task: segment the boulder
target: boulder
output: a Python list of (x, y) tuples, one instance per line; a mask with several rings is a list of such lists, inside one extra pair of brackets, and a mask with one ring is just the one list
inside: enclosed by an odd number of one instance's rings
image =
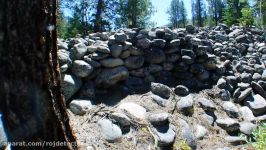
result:
[(167, 86), (160, 83), (156, 83), (152, 82), (151, 85), (151, 91), (152, 93), (162, 97), (163, 98), (167, 98), (167, 99), (169, 98), (171, 93), (171, 89)]
[(124, 67), (120, 66), (118, 67), (107, 69), (102, 69), (101, 73), (98, 75), (95, 81), (96, 85), (100, 85), (104, 87), (109, 87), (107, 86), (115, 85), (117, 82), (122, 81), (127, 79), (129, 75), (128, 69)]
[(93, 71), (93, 67), (89, 64), (82, 60), (75, 60), (73, 63), (72, 67), (71, 68), (72, 73), (79, 77), (81, 77), (81, 78), (89, 76)]
[(124, 65), (124, 63), (122, 59), (118, 58), (106, 58), (108, 59), (104, 59), (100, 61), (101, 65), (107, 68), (112, 68)]
[(82, 83), (81, 79), (74, 75), (64, 74), (66, 75), (62, 75), (62, 79), (61, 86), (62, 92), (65, 98), (66, 103), (78, 90), (79, 90), (82, 85)]
[(128, 57), (125, 61), (125, 63), (124, 63), (127, 68), (132, 69), (137, 69), (143, 66), (144, 62), (144, 57), (142, 56), (132, 56)]

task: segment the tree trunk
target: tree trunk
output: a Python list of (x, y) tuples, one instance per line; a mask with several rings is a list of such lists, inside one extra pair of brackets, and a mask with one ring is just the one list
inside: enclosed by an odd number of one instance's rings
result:
[(102, 20), (101, 16), (103, 7), (103, 0), (98, 0), (96, 13), (94, 25), (94, 32), (101, 32), (102, 30), (102, 21), (100, 20)]
[(198, 8), (198, 26), (201, 27), (202, 27), (202, 16), (201, 12), (202, 14), (201, 4), (201, 0), (197, 0), (198, 6), (197, 4)]
[[(60, 84), (60, 75), (58, 66), (57, 53), (56, 17), (56, 0), (0, 0), (0, 7), (0, 70), (1, 74), (0, 79), (0, 96), (1, 98), (0, 111), (3, 115), (3, 120), (8, 137), (10, 142), (26, 142), (22, 145), (27, 147), (28, 142), (63, 142), (62, 146), (56, 147), (56, 149), (75, 149), (76, 145), (76, 140), (73, 135), (62, 94)], [(52, 149), (51, 143), (44, 143), (36, 149)], [(19, 149), (28, 149), (22, 147)]]

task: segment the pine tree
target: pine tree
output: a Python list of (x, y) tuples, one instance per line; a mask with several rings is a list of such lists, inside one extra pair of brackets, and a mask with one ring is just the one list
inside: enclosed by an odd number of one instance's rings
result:
[(169, 20), (171, 23), (172, 27), (177, 28), (178, 26), (179, 19), (180, 17), (180, 12), (179, 14), (180, 10), (180, 4), (179, 0), (172, 0), (169, 8), (168, 9), (167, 13), (169, 14)]
[(225, 10), (224, 8), (224, 13), (223, 18), (224, 22), (228, 25), (231, 25), (239, 23), (239, 19), (242, 17), (242, 13), (241, 12), (242, 8), (247, 7), (248, 7), (248, 1), (246, 0), (227, 0)]
[(187, 12), (185, 7), (184, 2), (185, 1), (181, 0), (180, 7), (180, 25), (181, 23), (183, 27), (185, 27), (187, 22)]
[(207, 0), (209, 7), (209, 16), (211, 20), (210, 21), (210, 25), (213, 25), (213, 21), (215, 25), (219, 25), (218, 24), (221, 20), (222, 19), (222, 15), (224, 7), (224, 5), (223, 0)]
[(115, 20), (115, 22), (116, 28), (127, 27), (131, 28), (140, 27), (144, 28), (150, 25), (151, 23), (149, 20), (151, 16), (151, 15), (154, 11), (154, 9), (150, 0), (119, 0), (116, 13), (117, 13), (117, 17)]
[(191, 18), (195, 21), (193, 21), (194, 23), (192, 24), (195, 24), (200, 27), (202, 27), (203, 26), (206, 19), (207, 19), (206, 12), (205, 3), (204, 5), (203, 0), (195, 0), (197, 1), (192, 0), (192, 12), (193, 18)]
[(169, 8), (167, 12), (169, 15), (169, 20), (172, 26), (176, 28), (179, 27), (183, 26), (183, 28), (186, 24), (187, 20), (186, 14), (187, 16), (186, 11), (183, 0), (179, 1), (181, 0), (172, 0)]
[(192, 24), (195, 25), (196, 19), (196, 14), (195, 9), (196, 11), (195, 5), (195, 1), (193, 0), (191, 0), (191, 8), (192, 20)]
[(259, 18), (259, 22), (258, 24), (263, 27), (265, 27), (266, 25), (266, 1), (264, 0), (254, 0), (255, 2), (255, 7), (254, 5), (255, 11), (255, 12)]

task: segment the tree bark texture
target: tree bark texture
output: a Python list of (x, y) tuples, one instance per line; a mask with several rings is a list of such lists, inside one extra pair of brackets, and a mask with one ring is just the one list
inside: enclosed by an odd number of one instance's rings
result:
[[(0, 0), (0, 78), (0, 94), (1, 100), (0, 107), (0, 111), (3, 115), (3, 119), (7, 134), (10, 142), (28, 142), (59, 141), (69, 143), (57, 148), (55, 149), (75, 149), (76, 141), (71, 129), (63, 97), (61, 93), (60, 80), (60, 76), (58, 64), (57, 47), (56, 43), (57, 39), (56, 30), (56, 0)], [(36, 149), (50, 149), (55, 148), (44, 145), (44, 147), (39, 147)], [(31, 149), (26, 147), (15, 147), (12, 149)]]
[(104, 4), (103, 0), (98, 0), (96, 13), (95, 17), (94, 28), (94, 32), (101, 32), (102, 30), (102, 19), (101, 15), (103, 10), (103, 2)]

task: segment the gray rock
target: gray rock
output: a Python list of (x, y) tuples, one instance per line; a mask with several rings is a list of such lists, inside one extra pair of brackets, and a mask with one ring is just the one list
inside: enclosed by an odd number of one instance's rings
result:
[(151, 96), (153, 100), (154, 101), (159, 105), (163, 107), (166, 107), (169, 103), (170, 101), (167, 99), (165, 99), (157, 95), (153, 94), (151, 95), (153, 96)]
[(207, 135), (208, 131), (205, 127), (201, 125), (197, 125), (196, 128), (195, 137), (198, 139), (202, 139)]
[(75, 60), (73, 63), (73, 64), (71, 68), (72, 73), (79, 77), (86, 77), (92, 73), (93, 71), (93, 67), (89, 64), (82, 60)]
[(87, 81), (87, 82), (83, 84), (83, 85), (78, 92), (78, 96), (79, 98), (84, 99), (93, 100), (95, 97), (95, 89), (94, 85), (92, 81)]
[(87, 51), (90, 53), (96, 52), (97, 50), (97, 46), (93, 45), (91, 45), (87, 47)]
[(119, 57), (123, 59), (128, 58), (130, 55), (130, 51), (129, 50), (125, 50), (124, 52), (123, 50)]
[(63, 49), (59, 49), (58, 51), (58, 55), (59, 65), (61, 66), (65, 64), (71, 64), (72, 60), (71, 62), (70, 56), (70, 52)]
[(240, 75), (242, 82), (246, 83), (250, 83), (252, 79), (252, 75), (249, 73), (243, 72), (245, 73), (243, 73)]
[(217, 83), (217, 87), (221, 89), (224, 89), (226, 86), (226, 80), (224, 78), (220, 78)]
[(183, 96), (187, 96), (189, 93), (189, 89), (186, 87), (182, 85), (179, 85), (175, 87), (174, 91), (176, 95)]
[(196, 76), (199, 81), (203, 81), (204, 82), (209, 80), (210, 75), (209, 71), (205, 70), (203, 70), (203, 72), (198, 74), (197, 76)]
[(131, 122), (130, 118), (125, 115), (125, 114), (117, 112), (115, 112), (111, 114), (110, 117), (119, 123), (119, 125), (123, 127), (127, 127), (130, 126)]
[(259, 81), (260, 80), (262, 76), (258, 73), (254, 73), (252, 77), (252, 80), (257, 81)]
[(155, 133), (156, 137), (158, 141), (158, 146), (169, 146), (173, 144), (174, 142), (174, 141), (176, 134), (175, 132), (171, 127), (167, 126), (160, 126), (153, 130)]
[(177, 102), (177, 106), (176, 104), (178, 110), (182, 112), (183, 114), (188, 115), (192, 115), (194, 110), (193, 108), (194, 104), (193, 97), (192, 95), (189, 95), (185, 97), (181, 97), (181, 99)]
[(263, 81), (266, 81), (266, 70), (263, 70), (263, 72), (261, 78)]
[(87, 56), (84, 56), (84, 61), (91, 65), (93, 68), (97, 68), (101, 67), (101, 64), (99, 62), (92, 59)]
[(194, 34), (195, 32), (195, 27), (192, 25), (187, 25), (186, 27), (186, 31), (191, 34)]
[(232, 144), (236, 145), (240, 145), (241, 144), (242, 145), (246, 143), (246, 142), (245, 138), (237, 136), (227, 136), (226, 138), (225, 136), (225, 141), (226, 141)]
[(252, 93), (252, 88), (249, 88), (241, 92), (240, 96), (238, 98), (238, 102), (241, 102)]
[(199, 45), (195, 52), (197, 56), (202, 56), (206, 54), (209, 49), (209, 47), (207, 46), (203, 46)]
[(238, 36), (237, 36), (235, 40), (239, 43), (247, 43), (247, 37), (244, 35), (240, 35)]
[(168, 122), (169, 117), (169, 113), (152, 113), (148, 115), (148, 121), (152, 124), (156, 126), (164, 125), (168, 123), (169, 121)]
[(243, 121), (250, 122), (254, 122), (255, 121), (255, 117), (252, 112), (247, 106), (244, 106), (240, 108), (239, 111), (241, 115), (241, 117), (245, 120)]
[(198, 74), (203, 73), (205, 69), (204, 68), (202, 64), (192, 64), (190, 67), (189, 71), (194, 74)]
[(216, 110), (216, 108), (215, 104), (211, 101), (205, 98), (200, 98), (198, 101), (198, 102), (203, 109), (208, 111), (212, 111)]
[(245, 103), (245, 105), (249, 107), (252, 111), (254, 115), (262, 115), (266, 113), (266, 101), (261, 95), (257, 94), (253, 96), (252, 99), (247, 100)]
[(131, 47), (129, 50), (131, 55), (137, 56), (142, 55), (144, 55), (144, 51), (141, 49), (135, 47)]
[(123, 51), (128, 50), (132, 45), (132, 43), (126, 41), (123, 45)]
[(127, 79), (129, 75), (129, 73), (127, 69), (127, 68), (120, 66), (121, 67), (117, 67), (109, 69), (103, 69), (99, 75), (97, 77), (95, 81), (96, 85), (100, 85), (106, 87), (107, 87), (111, 85), (115, 85), (117, 82), (122, 81)]
[(116, 42), (123, 43), (127, 40), (127, 35), (124, 33), (115, 33), (114, 37)]
[(106, 58), (108, 59), (104, 59), (100, 61), (101, 65), (108, 68), (111, 68), (124, 65), (124, 63), (122, 59), (118, 58)]
[(137, 47), (138, 47), (142, 49), (146, 49), (150, 47), (151, 41), (149, 39), (145, 38), (141, 39), (140, 38), (137, 42)]
[(191, 38), (191, 44), (194, 46), (202, 45), (202, 43), (201, 39), (197, 38)]
[(201, 116), (204, 121), (206, 121), (209, 125), (213, 125), (214, 121), (214, 117), (211, 115), (204, 113), (205, 114), (201, 114), (203, 115)]
[(153, 64), (152, 64), (148, 67), (149, 73), (153, 73), (151, 74), (159, 72), (163, 70), (163, 67), (159, 65)]
[(144, 62), (144, 57), (142, 56), (132, 56), (128, 57), (125, 61), (125, 66), (130, 69), (137, 69), (143, 66)]
[(234, 102), (237, 102), (239, 97), (241, 94), (241, 89), (239, 88), (237, 88), (234, 92), (233, 94)]
[(68, 50), (68, 44), (65, 42), (63, 42), (61, 41), (59, 39), (57, 44), (59, 49), (63, 49)]
[(109, 54), (99, 52), (95, 52), (95, 53), (88, 55), (94, 60), (101, 60), (109, 56)]
[(120, 57), (118, 56), (122, 53), (123, 47), (121, 44), (114, 44), (110, 47), (111, 55), (114, 57)]
[(67, 64), (63, 64), (65, 65), (60, 66), (60, 71), (61, 73), (65, 73), (68, 69), (68, 65)]
[(166, 43), (166, 41), (162, 39), (153, 39), (151, 43), (152, 46), (157, 47), (164, 48)]
[(266, 121), (266, 115), (261, 115), (263, 116), (258, 116), (256, 117), (256, 121), (260, 122), (265, 121)]
[(194, 63), (194, 59), (189, 56), (185, 55), (183, 56), (182, 57), (182, 61), (186, 63), (187, 64), (193, 64)]
[(122, 132), (121, 130), (117, 125), (113, 124), (110, 120), (106, 119), (102, 119), (98, 121), (98, 124), (100, 128), (101, 133), (104, 139), (109, 142), (115, 142), (122, 138)]
[(79, 90), (82, 85), (82, 83), (81, 79), (73, 75), (72, 75), (64, 74), (66, 75), (62, 75), (62, 79), (61, 86), (62, 92), (65, 98), (66, 103), (78, 90)]
[(75, 59), (80, 59), (87, 53), (87, 49), (86, 45), (82, 43), (77, 43), (79, 44), (75, 44), (71, 50), (71, 52), (72, 52)]
[(180, 138), (186, 142), (193, 150), (197, 148), (197, 143), (196, 138), (192, 130), (192, 128), (186, 121), (182, 119), (178, 119), (179, 127), (177, 133), (181, 134), (179, 138)]
[(168, 46), (175, 47), (179, 46), (181, 42), (180, 43), (180, 39), (175, 39), (170, 41), (170, 45)]
[(152, 48), (148, 50), (145, 50), (145, 60), (150, 63), (155, 64), (159, 64), (165, 61), (166, 57), (165, 54), (162, 49), (155, 47)]
[(242, 122), (244, 123), (240, 123), (240, 131), (245, 134), (247, 135), (251, 135), (255, 128), (256, 130), (257, 127), (258, 126), (250, 122)]
[(72, 100), (69, 105), (70, 109), (74, 114), (79, 115), (83, 115), (92, 108), (92, 104), (91, 101), (87, 100), (75, 99), (76, 100)]
[(229, 101), (225, 102), (224, 101), (223, 108), (225, 112), (226, 112), (229, 117), (236, 118), (239, 116), (239, 112), (238, 109), (235, 104)]
[(224, 101), (229, 101), (230, 100), (230, 96), (231, 96), (229, 91), (224, 89), (222, 89), (219, 93), (220, 98)]
[(0, 112), (0, 149), (7, 150), (9, 149), (7, 147), (8, 141), (6, 133), (7, 134), (5, 131), (5, 128), (4, 123), (2, 118), (2, 114)]
[(106, 44), (101, 44), (97, 46), (97, 50), (95, 51), (103, 53), (110, 54), (111, 51), (110, 50)]
[(266, 94), (263, 88), (257, 83), (253, 81), (251, 82), (251, 86), (254, 92), (255, 93), (260, 95), (264, 98), (266, 98)]
[(163, 69), (166, 71), (170, 71), (174, 69), (174, 67), (173, 63), (169, 62), (164, 62), (163, 65)]
[(223, 119), (217, 119), (216, 121), (217, 125), (224, 129), (225, 130), (229, 132), (233, 132), (234, 131), (239, 130), (240, 125), (239, 124), (238, 122), (230, 118), (227, 118)]
[(181, 49), (181, 55), (184, 56), (188, 56), (192, 58), (193, 60), (196, 56), (193, 50), (185, 49)]
[(163, 98), (167, 98), (167, 99), (169, 98), (171, 93), (171, 89), (167, 86), (163, 84), (159, 83), (156, 83), (152, 82), (151, 85), (151, 92), (154, 94), (158, 95)]
[(245, 83), (241, 82), (242, 83), (238, 83), (237, 85), (241, 90), (245, 90), (250, 87), (250, 84), (249, 83)]
[(117, 109), (119, 110), (117, 111), (121, 111), (124, 112), (128, 117), (129, 115), (129, 117), (141, 122), (146, 120), (146, 114), (147, 112), (145, 108), (135, 103), (131, 102), (127, 102), (120, 104)]

